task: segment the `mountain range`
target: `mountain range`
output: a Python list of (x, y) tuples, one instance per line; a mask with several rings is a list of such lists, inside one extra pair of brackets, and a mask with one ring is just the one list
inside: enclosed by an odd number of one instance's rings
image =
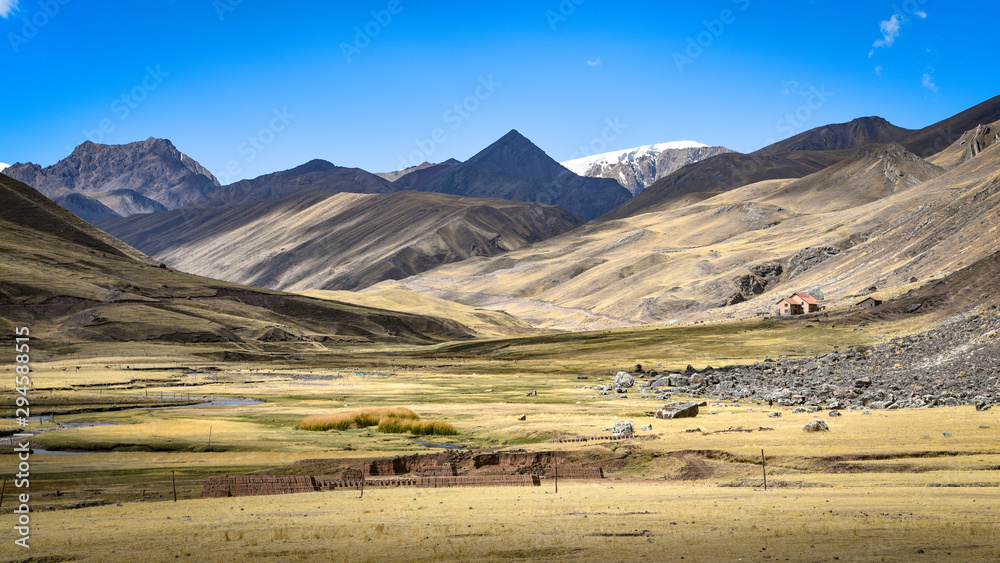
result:
[[(161, 276), (183, 276), (170, 268), (228, 280), (215, 282), (200, 277), (172, 278), (158, 285), (199, 288), (178, 296), (202, 298), (214, 291), (260, 292), (262, 304), (289, 299), (282, 289), (336, 299), (333, 308), (354, 300), (351, 327), (336, 333), (391, 339), (402, 321), (408, 338), (426, 341), (474, 332), (469, 325), (419, 316), (420, 306), (494, 328), (501, 333), (539, 328), (560, 330), (737, 318), (768, 314), (774, 298), (795, 291), (811, 291), (836, 308), (874, 291), (894, 295), (978, 264), (1000, 250), (994, 227), (1000, 206), (1000, 103), (999, 96), (921, 130), (904, 129), (875, 116), (812, 129), (748, 154), (721, 151), (666, 174), (633, 197), (616, 179), (582, 177), (558, 163), (514, 130), (465, 162), (429, 163), (381, 176), (315, 159), (299, 167), (224, 186), (167, 141), (153, 140), (114, 147), (85, 144), (51, 168), (19, 163), (7, 170), (43, 185), (42, 192), (147, 254), (154, 260), (89, 226), (24, 185), (1, 175), (10, 208), (45, 216), (55, 230), (39, 232), (20, 224), (16, 211), (5, 216), (4, 230), (41, 241), (20, 247), (8, 236), (9, 252), (29, 265), (56, 264), (30, 291), (9, 277), (0, 288), (7, 315), (42, 314), (63, 330), (93, 338), (114, 338), (101, 327), (144, 326), (132, 306), (163, 298), (171, 304), (161, 324), (181, 323), (174, 293), (156, 289)], [(648, 167), (666, 151), (653, 146), (569, 164), (596, 170), (629, 163)], [(213, 325), (194, 332), (205, 337), (259, 342), (259, 334), (213, 316)], [(127, 323), (81, 313), (128, 301)], [(326, 329), (282, 319), (282, 332), (306, 339)], [(68, 249), (44, 250), (67, 232), (71, 240)], [(377, 330), (360, 317), (384, 319)], [(243, 310), (233, 316), (276, 315)], [(394, 307), (398, 313), (373, 310), (371, 306)], [(127, 278), (144, 280), (131, 290)]]
[[(905, 147), (920, 131), (905, 134), (902, 142), (866, 143), (874, 138), (864, 134), (851, 143), (821, 127), (796, 140), (814, 148), (783, 152), (781, 156), (724, 154), (683, 168), (659, 188), (678, 186), (686, 176), (705, 178), (702, 190), (659, 194), (661, 199), (637, 210), (617, 210), (570, 233), (486, 261), (449, 264), (397, 282), (383, 282), (363, 292), (373, 302), (380, 292), (411, 291), (486, 309), (503, 310), (534, 326), (561, 329), (593, 328), (753, 316), (770, 313), (772, 301), (785, 294), (806, 290), (826, 295), (832, 304), (848, 306), (855, 297), (873, 291), (903, 291), (980, 261), (1000, 250), (994, 227), (1000, 208), (1000, 136), (995, 123), (974, 124), (942, 151), (925, 160)], [(870, 118), (834, 130), (870, 132)], [(944, 129), (970, 123), (965, 112), (943, 122)], [(875, 127), (898, 139), (898, 128)], [(745, 164), (745, 169), (724, 166), (734, 162)], [(714, 171), (719, 183), (707, 184)], [(623, 207), (641, 200), (651, 188)]]
[(404, 191), (390, 194), (334, 193), (318, 190), (301, 192), (281, 199), (252, 201), (226, 207), (188, 207), (160, 213), (107, 220), (96, 223), (101, 228), (142, 251), (184, 271), (229, 281), (282, 290), (301, 291), (309, 289), (346, 290), (363, 288), (383, 280), (400, 279), (443, 264), (473, 257), (487, 257), (515, 250), (568, 231), (583, 222), (561, 207), (505, 200), (469, 198), (444, 194)]
[(32, 337), (48, 342), (48, 353), (70, 349), (79, 341), (102, 342), (184, 343), (205, 346), (203, 352), (210, 355), (221, 346), (226, 357), (285, 356), (297, 346), (312, 347), (321, 342), (427, 342), (468, 338), (472, 331), (453, 321), (414, 314), (398, 313), (228, 283), (179, 272), (134, 250), (63, 209), (31, 187), (0, 174), (0, 269), (0, 325), (7, 329), (30, 322)]

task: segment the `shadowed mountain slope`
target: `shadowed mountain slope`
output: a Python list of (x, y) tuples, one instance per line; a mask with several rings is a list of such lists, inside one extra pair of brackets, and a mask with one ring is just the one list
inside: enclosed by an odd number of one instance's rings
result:
[(465, 162), (452, 167), (422, 187), (420, 191), (437, 192), (472, 197), (493, 198), (544, 203), (562, 206), (583, 219), (591, 219), (630, 199), (631, 194), (614, 180), (601, 178), (583, 178), (569, 171), (516, 131), (512, 131)]
[(415, 190), (420, 191), (427, 185), (455, 166), (462, 163), (454, 159), (449, 160), (439, 164), (433, 164), (426, 166), (422, 166), (404, 174), (393, 181), (393, 185), (401, 190)]
[(184, 271), (230, 281), (283, 290), (328, 289), (357, 289), (388, 279), (400, 279), (446, 263), (478, 256), (491, 256), (549, 238), (579, 226), (580, 220), (560, 207), (503, 200), (489, 200), (420, 192), (400, 192), (388, 195), (305, 193), (281, 200), (249, 203), (225, 208), (188, 208), (152, 215), (105, 221), (99, 226), (137, 248)]
[(76, 217), (29, 186), (0, 174), (0, 326), (29, 325), (33, 337), (65, 345), (80, 341), (163, 343), (214, 343), (220, 346), (238, 346), (242, 352), (268, 352), (269, 340), (285, 340), (285, 351), (296, 342), (313, 348), (326, 340), (428, 342), (468, 337), (469, 331), (459, 323), (411, 314), (395, 313), (237, 285), (173, 271)]
[(250, 180), (245, 180), (224, 186), (209, 196), (197, 202), (196, 206), (207, 207), (227, 207), (250, 202), (281, 199), (300, 193), (392, 193), (398, 190), (389, 182), (371, 173), (355, 168), (340, 167), (322, 159), (315, 159), (304, 164), (294, 168), (261, 176)]

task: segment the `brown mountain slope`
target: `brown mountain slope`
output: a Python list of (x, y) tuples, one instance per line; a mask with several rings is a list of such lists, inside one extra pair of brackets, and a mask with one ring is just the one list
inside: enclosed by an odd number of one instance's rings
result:
[(359, 289), (387, 279), (398, 279), (424, 271), (441, 264), (478, 256), (492, 256), (555, 236), (578, 226), (581, 221), (563, 208), (503, 200), (489, 200), (420, 192), (400, 192), (388, 195), (364, 194), (303, 194), (282, 200), (245, 204), (223, 209), (181, 209), (165, 213), (105, 221), (99, 226), (137, 248), (186, 272), (263, 287), (294, 291), (310, 289)]
[(797, 212), (821, 213), (837, 211), (854, 207), (878, 200), (908, 189), (941, 175), (945, 170), (912, 154), (896, 143), (881, 145), (871, 145), (858, 150), (855, 158), (846, 160), (794, 182), (757, 200), (791, 207)]
[(683, 195), (702, 192), (722, 192), (765, 180), (789, 178), (801, 178), (835, 163), (848, 156), (851, 151), (801, 151), (769, 155), (730, 153), (721, 154), (684, 167), (658, 181), (635, 197), (602, 216), (600, 220), (620, 219), (641, 213), (655, 212), (661, 209), (663, 205)]
[(779, 154), (793, 151), (812, 150), (834, 150), (859, 148), (872, 144), (883, 144), (902, 141), (914, 132), (897, 126), (880, 117), (875, 116), (855, 119), (847, 123), (831, 124), (804, 132), (756, 151), (751, 154)]
[(800, 178), (852, 156), (853, 150), (872, 143), (898, 142), (908, 150), (923, 158), (928, 158), (947, 148), (967, 131), (981, 124), (988, 124), (1000, 120), (1000, 95), (974, 107), (920, 130), (913, 131), (897, 127), (879, 117), (859, 118), (847, 123), (829, 125), (813, 129), (763, 148), (749, 155), (735, 154), (717, 156), (685, 167), (655, 183), (636, 197), (601, 217), (602, 220), (619, 219), (640, 213), (657, 210), (659, 204), (686, 193), (697, 192), (726, 191), (766, 179), (789, 178)]
[(82, 341), (152, 342), (203, 342), (250, 352), (268, 352), (268, 341), (277, 338), (315, 348), (323, 340), (427, 342), (468, 337), (468, 330), (457, 323), (411, 314), (395, 313), (236, 285), (173, 271), (86, 223), (25, 184), (0, 174), (0, 325), (9, 328), (15, 325), (28, 325), (34, 337), (63, 346)]
[(950, 169), (973, 158), (990, 146), (1000, 141), (1000, 120), (989, 124), (980, 124), (974, 129), (966, 132), (946, 149), (936, 154), (929, 160), (936, 165)]
[(132, 190), (169, 208), (179, 207), (214, 192), (219, 186), (217, 180), (197, 162), (177, 150), (169, 140), (150, 138), (143, 141), (120, 145), (103, 145), (88, 141), (78, 146), (68, 157), (45, 169), (36, 164), (15, 164), (4, 170), (4, 174), (34, 187), (46, 195), (51, 195), (60, 190), (67, 190), (93, 197), (99, 193), (125, 189)]
[(928, 158), (947, 148), (967, 131), (974, 129), (979, 125), (992, 123), (1000, 120), (1000, 94), (964, 111), (922, 129), (914, 132), (900, 143), (910, 151), (924, 158)]
[[(957, 270), (1000, 249), (1000, 145), (991, 146), (972, 159), (946, 172), (891, 146), (857, 152), (838, 169), (855, 177), (840, 178), (825, 170), (801, 180), (773, 180), (752, 184), (680, 207), (674, 209), (588, 225), (567, 236), (557, 237), (524, 250), (485, 261), (447, 265), (401, 281), (395, 285), (477, 307), (506, 311), (538, 327), (577, 328), (770, 314), (776, 297), (796, 291), (816, 291), (835, 301), (848, 300), (873, 286), (879, 289), (902, 286)], [(887, 182), (886, 170), (905, 173), (896, 182)], [(904, 178), (921, 179), (927, 180), (912, 186)], [(722, 309), (724, 303), (748, 300)]]

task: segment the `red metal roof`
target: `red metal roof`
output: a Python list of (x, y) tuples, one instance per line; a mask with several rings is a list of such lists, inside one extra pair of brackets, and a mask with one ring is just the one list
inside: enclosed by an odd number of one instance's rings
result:
[(801, 299), (806, 303), (814, 305), (818, 305), (818, 301), (810, 295), (805, 293), (794, 293), (793, 296), (797, 296)]

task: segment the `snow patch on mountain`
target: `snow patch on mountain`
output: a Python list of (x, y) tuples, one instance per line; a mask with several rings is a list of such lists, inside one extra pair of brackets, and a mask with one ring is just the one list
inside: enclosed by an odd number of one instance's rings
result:
[(693, 141), (676, 141), (674, 142), (660, 143), (622, 150), (609, 152), (570, 160), (560, 163), (565, 167), (579, 175), (586, 175), (589, 170), (596, 165), (603, 167), (610, 166), (622, 161), (634, 161), (644, 156), (656, 156), (666, 150), (709, 147), (708, 145)]

